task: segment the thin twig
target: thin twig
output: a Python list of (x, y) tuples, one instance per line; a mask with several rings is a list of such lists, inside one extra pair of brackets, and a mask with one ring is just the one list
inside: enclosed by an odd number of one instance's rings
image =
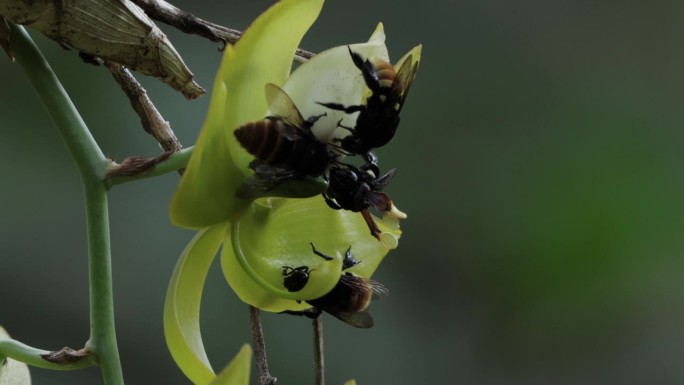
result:
[[(133, 0), (133, 2), (143, 9), (147, 15), (151, 18), (172, 26), (186, 33), (199, 35), (214, 42), (229, 43), (233, 44), (238, 41), (243, 32), (232, 29), (201, 19), (186, 11), (182, 10), (163, 0)], [(297, 49), (296, 54), (296, 59), (302, 63), (315, 55), (313, 53), (301, 49)]]
[(173, 152), (181, 150), (182, 146), (167, 121), (166, 122), (147, 95), (146, 91), (133, 76), (128, 69), (118, 64), (110, 62), (105, 62), (105, 64), (115, 79), (129, 99), (131, 104), (138, 115), (145, 131), (154, 137), (165, 152)]
[(162, 154), (155, 157), (133, 156), (127, 157), (119, 164), (114, 163), (114, 166), (106, 173), (106, 178), (121, 177), (136, 177), (143, 176), (154, 170), (158, 164), (167, 160), (175, 152), (165, 152)]
[(45, 354), (41, 354), (41, 358), (49, 362), (55, 363), (61, 365), (72, 365), (77, 363), (89, 357), (91, 353), (88, 349), (84, 348), (77, 350), (68, 347), (64, 347), (57, 351), (52, 351)]
[(324, 366), (324, 353), (323, 330), (322, 317), (318, 316), (312, 320), (313, 331), (314, 351), (314, 358), (316, 377), (316, 385), (325, 385)]
[(150, 158), (140, 157), (130, 157), (126, 158), (119, 164), (112, 162), (106, 176), (105, 183), (108, 189), (112, 186), (136, 180), (153, 177), (175, 171), (179, 171), (186, 167), (194, 147), (192, 146), (179, 151), (171, 153), (164, 153), (159, 156)]
[(264, 339), (259, 313), (259, 309), (249, 305), (250, 313), (250, 323), (254, 346), (254, 350), (257, 370), (258, 372), (260, 385), (275, 385), (277, 382), (277, 378), (272, 376), (269, 371)]

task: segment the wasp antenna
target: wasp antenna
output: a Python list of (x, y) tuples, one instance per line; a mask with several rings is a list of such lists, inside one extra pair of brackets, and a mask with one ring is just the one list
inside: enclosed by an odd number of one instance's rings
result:
[(329, 256), (324, 254), (316, 249), (312, 242), (310, 242), (310, 244), (312, 248), (313, 253), (323, 258), (327, 261), (332, 260), (333, 258)]

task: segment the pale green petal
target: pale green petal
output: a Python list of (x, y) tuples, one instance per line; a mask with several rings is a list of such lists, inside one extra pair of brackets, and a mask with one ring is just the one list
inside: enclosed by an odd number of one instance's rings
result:
[[(264, 205), (254, 204), (240, 217), (237, 230), (233, 228), (233, 241), (238, 240), (239, 244), (230, 245), (230, 239), (226, 239), (221, 258), (224, 274), (229, 284), (241, 299), (247, 303), (265, 310), (275, 312), (300, 309), (308, 306), (292, 301), (318, 298), (327, 293), (339, 280), (344, 253), (351, 245), (353, 256), (362, 263), (348, 270), (364, 277), (370, 277), (389, 250), (372, 237), (361, 215), (348, 211), (330, 209), (320, 197), (306, 199), (272, 199), (263, 201)], [(292, 293), (286, 290), (283, 284), (282, 270), (284, 266), (296, 267), (307, 266), (312, 270), (308, 284), (300, 291)], [(334, 258), (331, 262), (312, 253), (310, 242), (320, 251)]]
[(223, 122), (223, 111), (227, 102), (226, 88), (221, 78), (220, 73), (226, 70), (234, 55), (232, 47), (227, 46), (222, 66), (214, 84), (208, 115), (188, 165), (171, 202), (170, 213), (171, 222), (177, 226), (196, 229), (203, 228), (227, 219), (233, 213), (248, 203), (235, 197), (233, 193), (244, 177), (243, 172), (237, 168), (229, 154), (226, 131)]
[(209, 385), (249, 385), (250, 373), (251, 367), (252, 349), (248, 344), (244, 344), (238, 353), (233, 359)]
[[(248, 153), (239, 145), (232, 132), (243, 124), (264, 118), (267, 110), (264, 88), (267, 83), (273, 83), (280, 86), (284, 84), (290, 73), (295, 52), (305, 34), (319, 15), (324, 0), (282, 0), (256, 19), (235, 46), (237, 59), (232, 65), (230, 70), (223, 73), (224, 81), (229, 90), (229, 103), (226, 107), (224, 123), (229, 132), (229, 146), (234, 160), (240, 169), (247, 171), (247, 167), (253, 156)], [(236, 95), (232, 99), (230, 95)]]
[(179, 367), (190, 380), (197, 384), (208, 384), (215, 376), (205, 352), (201, 337), (199, 319), (200, 306), (203, 287), (211, 264), (225, 236), (227, 224), (219, 224), (198, 233), (188, 245), (181, 256), (174, 270), (167, 293), (164, 311), (164, 331), (168, 347), (174, 359)]
[(240, 146), (232, 133), (241, 124), (264, 118), (267, 108), (263, 90), (266, 83), (282, 85), (289, 74), (295, 51), (305, 33), (319, 14), (324, 0), (281, 0), (257, 18), (234, 47), (227, 46), (221, 67), (215, 81), (208, 115), (184, 175), (172, 200), (170, 214), (172, 222), (177, 226), (200, 229), (222, 221), (233, 215), (246, 204), (234, 196), (235, 190), (243, 181), (251, 157)]
[[(0, 385), (31, 385), (31, 379), (29, 370), (27, 364), (9, 358), (5, 361), (0, 358)], [(11, 338), (4, 328), (0, 326), (0, 339)]]
[(347, 46), (364, 57), (376, 57), (389, 61), (387, 48), (385, 44), (385, 36), (382, 24), (379, 24), (367, 43), (350, 44), (329, 49), (318, 54), (295, 70), (282, 88), (290, 95), (304, 117), (326, 113), (328, 115), (319, 119), (312, 129), (320, 141), (329, 142), (334, 136), (338, 137), (347, 136), (349, 132), (338, 127), (338, 121), (347, 126), (353, 126), (358, 113), (350, 114), (329, 109), (317, 104), (317, 102), (332, 102), (347, 105), (357, 105), (361, 103), (366, 89), (360, 70), (354, 65)]
[(348, 381), (343, 385), (355, 385), (357, 384), (355, 380), (354, 381), (353, 379)]

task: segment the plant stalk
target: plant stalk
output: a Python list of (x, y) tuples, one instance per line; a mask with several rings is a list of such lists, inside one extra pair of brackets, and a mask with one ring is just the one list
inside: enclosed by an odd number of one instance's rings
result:
[(103, 378), (106, 385), (124, 385), (123, 377), (116, 338), (114, 316), (111, 253), (110, 255), (110, 240), (107, 198), (107, 191), (103, 182), (85, 186), (87, 229), (89, 256), (90, 312), (90, 338), (86, 344), (86, 348), (95, 352), (99, 360)]
[(315, 385), (325, 385), (324, 364), (324, 353), (323, 330), (322, 317), (320, 315), (312, 320), (313, 332), (314, 352), (315, 374), (316, 372)]
[(259, 309), (250, 305), (249, 307), (250, 313), (250, 323), (253, 340), (255, 357), (259, 380), (259, 385), (275, 385), (277, 381), (277, 378), (272, 376), (269, 371), (267, 358), (264, 339), (262, 326), (261, 325)]
[(11, 24), (10, 42), (17, 61), (27, 75), (64, 141), (69, 152), (76, 164), (84, 186), (88, 234), (90, 306), (90, 336), (85, 348), (94, 354), (101, 369), (105, 385), (124, 385), (123, 377), (115, 334), (109, 228), (106, 188), (103, 178), (109, 162), (102, 152), (62, 86), (47, 62), (22, 26)]

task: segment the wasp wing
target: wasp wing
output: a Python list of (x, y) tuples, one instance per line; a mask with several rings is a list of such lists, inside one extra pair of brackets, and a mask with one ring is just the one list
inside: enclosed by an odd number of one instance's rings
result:
[(284, 181), (294, 178), (296, 175), (293, 170), (271, 166), (255, 159), (249, 166), (254, 169), (255, 174), (245, 179), (236, 191), (236, 197), (243, 199), (254, 199), (269, 195), (268, 193), (273, 190)]
[[(333, 312), (323, 309), (325, 311), (344, 322), (356, 328), (369, 328), (374, 325), (374, 321), (367, 308), (359, 312)], [(372, 299), (376, 300), (386, 296), (389, 294), (389, 289), (381, 283), (373, 280), (365, 280), (364, 287), (371, 286)]]
[(342, 285), (344, 288), (336, 288), (337, 292), (344, 293), (343, 298), (337, 298), (331, 302), (319, 305), (320, 309), (330, 314), (348, 324), (358, 328), (370, 328), (374, 324), (373, 319), (367, 309), (371, 299), (378, 299), (388, 294), (389, 290), (379, 282), (356, 276), (349, 274), (342, 274), (338, 285)]
[(321, 177), (299, 176), (296, 171), (291, 169), (271, 166), (255, 159), (249, 166), (255, 171), (255, 174), (245, 179), (236, 192), (237, 197), (243, 199), (254, 199), (262, 197), (308, 198), (319, 195), (327, 189), (328, 183)]
[(394, 169), (392, 169), (384, 175), (378, 178), (374, 179), (371, 183), (373, 190), (377, 191), (381, 191), (382, 190), (389, 184), (391, 180), (394, 176), (397, 170), (395, 167)]
[(372, 316), (367, 311), (358, 312), (352, 313), (349, 312), (328, 313), (344, 322), (354, 327), (359, 328), (371, 328), (374, 324)]
[(265, 86), (265, 91), (268, 107), (272, 115), (271, 118), (281, 120), (287, 125), (296, 129), (302, 130), (305, 125), (304, 119), (295, 104), (284, 90), (278, 86), (272, 83), (267, 83)]
[(399, 110), (400, 112), (402, 108), (407, 96), (411, 85), (415, 79), (418, 67), (419, 62), (417, 59), (414, 63), (413, 55), (410, 54), (402, 61), (396, 77), (403, 90), (400, 102)]

